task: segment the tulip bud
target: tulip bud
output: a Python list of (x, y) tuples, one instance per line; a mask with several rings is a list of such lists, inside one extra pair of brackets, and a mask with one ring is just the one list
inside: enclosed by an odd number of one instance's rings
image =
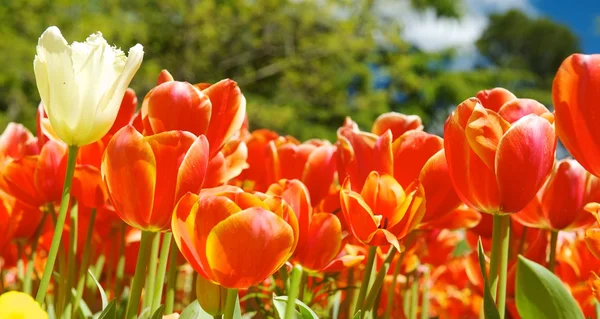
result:
[(221, 315), (225, 306), (226, 299), (227, 293), (227, 289), (217, 284), (215, 284), (206, 279), (202, 275), (197, 275), (196, 286), (196, 293), (198, 301), (203, 310), (213, 316), (217, 316)]

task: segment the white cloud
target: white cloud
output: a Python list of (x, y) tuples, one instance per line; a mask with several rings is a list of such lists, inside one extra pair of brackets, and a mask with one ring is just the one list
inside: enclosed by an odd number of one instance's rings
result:
[(438, 18), (433, 10), (427, 10), (423, 12), (419, 12), (411, 8), (409, 1), (380, 1), (377, 8), (380, 14), (387, 18), (398, 19), (404, 26), (402, 36), (407, 40), (424, 51), (433, 52), (450, 48), (457, 48), (461, 52), (474, 56), (475, 48), (474, 44), (488, 25), (488, 13), (503, 12), (513, 8), (518, 8), (531, 15), (536, 15), (536, 10), (530, 0), (464, 0), (464, 14), (460, 19), (444, 18)]

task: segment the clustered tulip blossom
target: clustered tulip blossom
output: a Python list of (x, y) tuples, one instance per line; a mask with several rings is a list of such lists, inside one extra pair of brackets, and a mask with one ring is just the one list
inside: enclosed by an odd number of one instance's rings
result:
[[(420, 117), (393, 112), (381, 114), (365, 132), (348, 116), (338, 129), (336, 141), (317, 139), (303, 141), (266, 129), (250, 129), (243, 90), (232, 78), (210, 83), (177, 81), (166, 69), (159, 73), (156, 85), (141, 98), (128, 86), (144, 57), (141, 44), (131, 48), (128, 56), (108, 44), (99, 32), (69, 46), (57, 27), (49, 27), (40, 37), (33, 65), (40, 97), (34, 134), (21, 124), (10, 123), (0, 136), (0, 318), (175, 318), (192, 314), (229, 319), (251, 316), (286, 319), (331, 317), (346, 318), (480, 318), (484, 312), (496, 318), (537, 318), (552, 308), (570, 318), (594, 317), (600, 297), (600, 133), (597, 123), (600, 94), (600, 55), (573, 55), (564, 60), (553, 83), (553, 110), (530, 98), (518, 98), (505, 88), (482, 89), (458, 104), (445, 122), (443, 138), (427, 132)], [(556, 149), (559, 138), (574, 158), (556, 159)], [(538, 295), (561, 297), (544, 299), (544, 304), (532, 304)]]

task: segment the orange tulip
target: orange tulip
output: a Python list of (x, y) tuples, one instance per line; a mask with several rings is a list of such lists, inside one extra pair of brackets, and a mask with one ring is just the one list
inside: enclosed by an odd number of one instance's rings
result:
[(392, 112), (381, 114), (376, 120), (373, 125), (371, 132), (379, 136), (383, 135), (388, 129), (392, 132), (393, 141), (406, 132), (411, 130), (422, 131), (424, 127), (423, 128), (422, 122), (420, 117), (416, 115), (405, 115), (400, 113)]
[(382, 246), (390, 244), (400, 251), (400, 245), (398, 240), (403, 238), (419, 224), (425, 212), (425, 200), (423, 187), (420, 182), (416, 181), (406, 188), (408, 194), (392, 176), (372, 171), (367, 178), (360, 194), (352, 190), (351, 183), (352, 177), (347, 178), (340, 193), (341, 207), (345, 218), (355, 238), (363, 243), (375, 246)]
[(38, 154), (39, 150), (37, 144), (37, 140), (26, 127), (20, 124), (10, 122), (7, 126), (4, 131), (0, 136), (0, 172), (7, 161), (19, 159), (25, 156)]
[(492, 89), (479, 91), (476, 95), (476, 97), (481, 103), (485, 108), (498, 112), (503, 105), (508, 102), (518, 98), (511, 92), (503, 88), (496, 87)]
[(201, 134), (198, 138), (189, 132), (177, 131), (170, 131), (144, 137), (130, 125), (125, 127), (115, 134), (108, 145), (102, 161), (102, 175), (111, 200), (119, 216), (128, 224), (139, 229), (151, 231), (166, 231), (170, 229), (172, 212), (178, 200), (188, 192), (199, 193), (203, 184), (208, 163), (209, 147), (205, 137)]
[(299, 263), (305, 268), (316, 271), (320, 271), (328, 267), (333, 263), (337, 262), (338, 257), (343, 247), (342, 236), (342, 228), (339, 220), (334, 214), (315, 212), (312, 208), (307, 188), (299, 180), (280, 180), (278, 183), (272, 184), (266, 194), (281, 196), (290, 206), (296, 215), (299, 226), (299, 232), (298, 245), (294, 254), (293, 261)]
[(275, 272), (291, 257), (298, 243), (298, 222), (294, 213), (288, 204), (280, 197), (259, 193), (253, 194), (247, 193), (238, 188), (230, 186), (203, 190), (199, 195), (188, 193), (179, 201), (173, 213), (172, 229), (175, 240), (184, 257), (198, 273), (207, 279), (224, 287), (242, 289), (258, 284)]
[(211, 158), (208, 165), (207, 174), (204, 186), (205, 188), (219, 186), (227, 183), (239, 175), (245, 169), (249, 167), (247, 162), (248, 154), (248, 149), (246, 145), (243, 141), (234, 138), (228, 141), (222, 149), (215, 156)]
[(597, 102), (600, 97), (598, 89), (600, 85), (600, 54), (593, 55), (573, 54), (565, 59), (561, 65), (553, 81), (552, 94), (556, 120), (556, 131), (563, 144), (572, 156), (587, 170), (596, 176), (600, 176), (600, 128), (596, 120), (600, 115)]
[(210, 157), (214, 157), (225, 144), (241, 127), (245, 119), (246, 101), (235, 81), (226, 79), (211, 85), (193, 85), (186, 82), (174, 81), (172, 76), (164, 69), (159, 78), (158, 85), (149, 92), (144, 99), (141, 110), (141, 116), (145, 135), (149, 135), (172, 130), (181, 130), (190, 132), (197, 136), (203, 134), (205, 135), (210, 144)]
[[(493, 214), (515, 213), (524, 208), (534, 197), (551, 172), (557, 140), (552, 122), (553, 117), (544, 107), (530, 108), (530, 101), (516, 100), (505, 103), (498, 112), (483, 107), (475, 97), (462, 102), (449, 117), (445, 125), (445, 153), (451, 178), (455, 189), (463, 202), (481, 211)], [(511, 123), (507, 119), (515, 120), (515, 114), (522, 115), (528, 111), (533, 112)]]
[(556, 230), (572, 230), (591, 225), (594, 220), (593, 216), (584, 210), (585, 204), (594, 201), (598, 201), (597, 193), (600, 185), (597, 178), (590, 174), (575, 160), (566, 159), (557, 162), (551, 176), (536, 196), (521, 212), (514, 214), (513, 218), (526, 226)]
[(278, 138), (278, 134), (272, 131), (263, 129), (253, 131), (250, 135), (244, 137), (243, 139), (247, 146), (248, 150), (248, 155), (247, 160), (248, 168), (242, 171), (236, 179), (240, 183), (252, 184), (248, 189), (265, 192), (272, 181), (265, 171), (268, 164), (267, 151), (267, 146), (269, 142)]

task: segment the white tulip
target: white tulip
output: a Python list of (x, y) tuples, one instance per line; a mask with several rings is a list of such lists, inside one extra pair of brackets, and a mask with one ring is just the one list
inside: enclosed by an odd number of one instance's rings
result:
[(123, 97), (128, 86), (141, 64), (144, 52), (141, 45), (137, 44), (129, 50), (128, 58), (120, 49), (109, 46), (100, 32), (90, 35), (84, 43), (76, 42), (69, 46), (57, 27), (51, 26), (40, 36), (34, 61), (34, 70), (39, 93), (51, 124), (58, 137), (71, 146), (83, 146), (99, 140), (109, 131), (115, 120)]

